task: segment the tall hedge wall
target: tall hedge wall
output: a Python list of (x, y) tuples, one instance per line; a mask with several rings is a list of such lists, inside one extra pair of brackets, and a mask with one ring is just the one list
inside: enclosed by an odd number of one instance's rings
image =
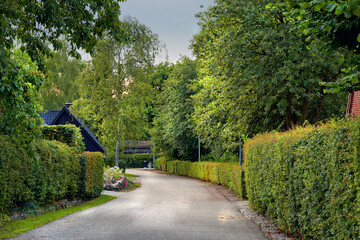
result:
[(32, 176), (33, 170), (33, 160), (27, 155), (26, 151), (22, 148), (17, 147), (11, 142), (10, 138), (6, 136), (0, 135), (0, 215), (9, 209), (25, 201), (30, 201), (34, 199), (33, 190), (35, 186), (35, 180)]
[(33, 192), (34, 200), (40, 203), (49, 203), (64, 198), (74, 198), (78, 191), (80, 167), (75, 149), (70, 147), (63, 143), (56, 141), (42, 140), (35, 144), (34, 145), (36, 156), (32, 167), (33, 169), (33, 176), (35, 183), (35, 188)]
[(359, 159), (360, 149), (360, 123), (353, 121), (330, 122), (318, 127), (299, 128), (285, 133), (273, 133), (261, 135), (245, 143), (246, 171), (247, 188), (250, 205), (257, 210), (275, 219), (282, 228), (289, 231), (295, 235), (300, 235), (305, 239), (360, 239), (360, 163)]
[(44, 139), (51, 140), (56, 140), (67, 144), (67, 145), (76, 149), (78, 153), (82, 153), (85, 149), (85, 145), (83, 141), (83, 137), (81, 133), (80, 128), (75, 126), (76, 125), (69, 124), (67, 125), (45, 125), (41, 126), (42, 135)]
[(23, 147), (15, 145), (7, 136), (0, 136), (0, 214), (14, 208), (22, 205), (27, 202), (34, 202), (42, 204), (68, 197), (74, 197), (78, 190), (79, 173), (80, 167), (75, 150), (63, 143), (55, 141), (42, 140), (35, 143), (31, 146), (34, 152), (31, 157)]
[(78, 156), (81, 167), (80, 182), (81, 187), (79, 191), (79, 195), (83, 198), (91, 198), (100, 196), (103, 189), (103, 157), (102, 153), (98, 152), (86, 152)]
[(235, 163), (223, 163), (201, 162), (180, 161), (176, 160), (172, 161), (165, 161), (167, 160), (164, 157), (156, 159), (156, 167), (171, 174), (181, 175), (199, 179), (217, 184), (220, 184), (235, 192), (241, 199), (246, 199), (245, 177), (244, 168), (239, 166)]
[(101, 153), (84, 153), (78, 157), (76, 149), (58, 141), (40, 140), (34, 143), (30, 146), (31, 154), (21, 146), (17, 145), (11, 141), (9, 137), (0, 135), (0, 225), (4, 214), (10, 211), (14, 208), (21, 207), (30, 202), (41, 205), (66, 198), (87, 198), (96, 197), (100, 195), (103, 188), (103, 158)]

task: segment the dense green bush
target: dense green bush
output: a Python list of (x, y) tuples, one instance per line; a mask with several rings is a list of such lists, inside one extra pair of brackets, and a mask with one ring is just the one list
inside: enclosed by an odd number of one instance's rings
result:
[(160, 158), (156, 160), (156, 167), (171, 174), (187, 176), (222, 185), (228, 188), (236, 193), (240, 197), (246, 200), (245, 176), (244, 168), (239, 166), (235, 163), (225, 163), (203, 162), (177, 161), (179, 160), (168, 161), (164, 158)]
[(41, 140), (32, 144), (30, 148), (33, 150), (31, 155), (21, 146), (15, 144), (6, 136), (0, 136), (0, 214), (20, 206), (29, 202), (33, 202), (39, 205), (69, 197), (70, 198), (75, 197), (78, 191), (79, 175), (80, 168), (75, 149), (70, 147), (63, 143), (57, 141)]
[(146, 166), (151, 162), (152, 164), (153, 160), (153, 155), (149, 153), (145, 153), (141, 154), (123, 154), (119, 157), (121, 162), (125, 162), (126, 168), (142, 168), (144, 165), (144, 161), (146, 161)]
[(64, 143), (56, 141), (42, 140), (33, 145), (36, 155), (34, 166), (34, 173), (33, 177), (36, 184), (34, 194), (34, 199), (41, 203), (47, 203), (67, 197), (70, 198), (74, 198), (78, 191), (79, 172), (80, 168), (75, 149), (70, 147)]
[(44, 139), (51, 140), (56, 140), (65, 143), (71, 147), (73, 147), (78, 150), (76, 151), (79, 153), (83, 153), (85, 149), (85, 146), (83, 141), (83, 137), (81, 133), (80, 128), (72, 124), (67, 124), (69, 125), (45, 125), (41, 126), (41, 128), (42, 134)]
[(157, 158), (155, 161), (155, 167), (160, 170), (162, 171), (166, 171), (167, 169), (166, 164), (167, 162), (165, 157), (159, 157), (161, 158)]
[(103, 160), (103, 154), (99, 152), (86, 152), (78, 156), (81, 167), (80, 182), (80, 186), (79, 195), (83, 198), (87, 199), (88, 198), (92, 198), (100, 196), (103, 189), (103, 171), (104, 167)]
[(355, 121), (340, 121), (326, 124), (316, 127), (311, 126), (304, 128), (298, 128), (285, 133), (271, 133), (258, 136), (245, 143), (246, 171), (247, 188), (250, 205), (257, 210), (275, 219), (282, 228), (289, 231), (295, 235), (300, 235), (305, 239), (360, 239), (360, 212), (359, 208), (360, 200), (360, 143), (360, 123)]
[(16, 206), (24, 202), (28, 201), (32, 201), (34, 198), (32, 191), (35, 185), (34, 177), (32, 176), (33, 172), (33, 159), (29, 157), (27, 153), (24, 148), (19, 147), (12, 143), (9, 137), (7, 136), (0, 135), (0, 215), (11, 208)]
[[(119, 166), (121, 169), (130, 168), (143, 168), (144, 161), (146, 161), (146, 167), (150, 162), (153, 163), (153, 154), (148, 153), (144, 153), (142, 154), (120, 154), (119, 159)], [(115, 153), (111, 153), (106, 155), (105, 165), (114, 166), (115, 164)]]

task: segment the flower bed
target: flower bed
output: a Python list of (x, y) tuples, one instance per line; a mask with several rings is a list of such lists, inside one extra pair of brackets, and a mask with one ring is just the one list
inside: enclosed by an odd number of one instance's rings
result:
[(121, 190), (126, 188), (128, 184), (128, 183), (121, 169), (120, 168), (115, 166), (116, 167), (108, 167), (104, 168), (103, 181), (104, 189), (107, 190)]

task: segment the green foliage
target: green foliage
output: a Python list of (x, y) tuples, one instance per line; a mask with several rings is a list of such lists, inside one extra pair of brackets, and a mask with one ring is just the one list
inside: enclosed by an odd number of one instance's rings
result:
[(33, 171), (34, 167), (33, 160), (28, 155), (25, 149), (17, 146), (12, 142), (8, 136), (0, 135), (0, 213), (4, 214), (3, 213), (21, 203), (33, 200), (34, 196), (32, 190), (35, 185), (35, 180), (33, 176)]
[[(146, 161), (146, 166), (151, 162), (152, 164), (153, 160), (153, 154), (145, 153), (141, 153), (143, 154), (121, 154), (119, 157), (119, 166), (125, 173), (124, 169), (129, 168), (143, 168), (143, 162)], [(111, 154), (107, 154), (105, 162), (106, 167), (107, 166), (114, 166), (115, 164), (115, 154), (113, 153), (109, 153)]]
[(103, 189), (103, 172), (104, 170), (103, 157), (102, 153), (98, 152), (86, 152), (78, 156), (81, 168), (80, 181), (80, 185), (79, 194), (81, 197), (86, 199), (100, 196)]
[(166, 171), (167, 170), (167, 166), (166, 165), (167, 161), (165, 157), (159, 157), (161, 158), (157, 158), (155, 161), (155, 167), (160, 170), (162, 171)]
[[(337, 80), (327, 84), (332, 92), (360, 90), (359, 77), (359, 52), (360, 32), (359, 28), (360, 16), (360, 0), (352, 0), (348, 1), (344, 0), (335, 1), (329, 0), (319, 0), (315, 1), (301, 0), (288, 0), (276, 5), (277, 8), (282, 10), (283, 14), (287, 16), (287, 20), (293, 22), (294, 27), (307, 41), (315, 54), (327, 55), (334, 50), (344, 51), (344, 49), (350, 49), (350, 57), (346, 60), (346, 66)], [(338, 61), (344, 61), (344, 58), (339, 58)]]
[(120, 162), (125, 162), (126, 169), (127, 168), (142, 168), (144, 165), (144, 161), (146, 161), (146, 167), (148, 164), (153, 162), (153, 154), (148, 153), (144, 153), (142, 154), (124, 154), (120, 155)]
[(69, 146), (72, 147), (77, 150), (78, 154), (84, 152), (85, 148), (84, 142), (83, 141), (83, 137), (79, 128), (74, 125), (70, 124), (67, 125), (45, 125), (41, 126), (42, 136), (44, 139), (51, 140), (56, 140), (65, 143)]
[(197, 155), (197, 136), (193, 133), (194, 127), (192, 122), (189, 118), (194, 110), (194, 107), (191, 100), (191, 96), (196, 93), (192, 83), (197, 79), (196, 62), (185, 57), (183, 57), (173, 68), (169, 78), (164, 81), (164, 90), (158, 99), (158, 109), (157, 116), (154, 121), (154, 127), (152, 130), (152, 139), (157, 149), (169, 157), (180, 159), (195, 160)]
[(360, 172), (359, 156), (360, 124), (358, 120), (354, 121), (334, 121), (317, 127), (311, 126), (304, 128), (299, 128), (283, 133), (269, 133), (257, 136), (245, 143), (246, 165), (246, 180), (249, 202), (252, 207), (270, 217), (275, 219), (282, 228), (305, 239), (357, 239), (360, 234), (358, 220), (360, 216), (358, 205), (360, 200), (358, 190), (360, 185), (359, 170)]
[[(199, 179), (217, 184), (220, 184), (235, 192), (241, 199), (246, 199), (245, 174), (245, 169), (241, 167), (234, 163), (225, 163), (203, 162), (177, 161), (179, 160), (166, 161), (165, 157), (156, 159), (156, 168), (161, 170), (166, 171), (171, 174), (186, 176)], [(166, 166), (164, 166), (164, 162), (166, 162)]]
[(219, 157), (225, 152), (237, 152), (242, 134), (252, 136), (257, 133), (275, 129), (282, 130), (290, 128), (294, 125), (302, 125), (306, 122), (314, 123), (333, 116), (342, 116), (345, 110), (346, 94), (332, 95), (324, 92), (325, 87), (319, 83), (335, 81), (346, 65), (337, 59), (347, 59), (348, 52), (344, 49), (340, 51), (332, 51), (325, 55), (316, 54), (308, 48), (307, 42), (293, 30), (294, 21), (288, 21), (279, 9), (265, 8), (269, 1), (224, 0), (216, 0), (213, 6), (198, 15), (201, 31), (193, 38), (192, 49), (198, 61), (199, 80), (198, 84), (199, 91), (194, 97), (194, 112), (192, 116), (197, 134), (201, 135), (202, 140), (215, 156)]
[(60, 51), (52, 53), (52, 57), (46, 59), (47, 71), (48, 75), (44, 82), (43, 86), (40, 90), (41, 98), (41, 103), (45, 110), (56, 110), (61, 109), (64, 105), (64, 103), (72, 102), (80, 97), (79, 92), (78, 86), (76, 83), (76, 79), (79, 77), (85, 66), (85, 62), (77, 59), (70, 58), (68, 54), (69, 45), (65, 42), (62, 42), (63, 47)]
[[(174, 64), (167, 62), (163, 62), (152, 67), (151, 70), (147, 76), (148, 80), (151, 84), (152, 89), (150, 92), (151, 96), (151, 100), (147, 104), (147, 109), (146, 113), (148, 122), (150, 128), (154, 127), (154, 117), (158, 115), (159, 107), (163, 104), (158, 100), (159, 98), (161, 93), (164, 89), (164, 86), (165, 82), (169, 77), (173, 69), (174, 65)], [(147, 139), (151, 139), (149, 135)]]
[(24, 220), (15, 221), (5, 225), (0, 231), (0, 239), (7, 239), (15, 237), (18, 235), (33, 229), (44, 225), (48, 223), (64, 217), (70, 214), (77, 212), (82, 211), (89, 208), (94, 207), (112, 200), (117, 197), (107, 195), (102, 195), (98, 198), (81, 205), (67, 208), (52, 212), (45, 213), (38, 216), (33, 216), (28, 218)]
[[(1, 49), (1, 42), (0, 44), (0, 134), (6, 135), (10, 135), (13, 140), (27, 144), (31, 142), (34, 138), (38, 138), (40, 135), (39, 127), (41, 123), (40, 117), (37, 112), (38, 109), (36, 101), (36, 92), (42, 84), (43, 76), (35, 71), (25, 63), (26, 58), (19, 57), (19, 61), (12, 59), (14, 55)], [(17, 56), (19, 52), (16, 50)], [(4, 60), (8, 57), (8, 61)]]
[[(80, 78), (78, 78), (77, 83), (80, 93), (80, 98), (74, 102), (74, 111), (78, 115), (85, 121), (99, 137), (106, 147), (111, 152), (115, 152), (116, 142), (122, 143), (126, 140), (130, 139), (135, 140), (143, 139), (148, 129), (147, 118), (146, 114), (147, 106), (146, 102), (150, 99), (151, 94), (143, 94), (151, 92), (151, 86), (147, 78), (151, 66), (154, 62), (155, 57), (161, 48), (160, 42), (157, 35), (152, 33), (150, 29), (133, 18), (127, 18), (120, 24), (131, 40), (125, 43), (114, 41), (108, 38), (103, 39), (97, 46), (93, 59), (86, 67)], [(120, 145), (120, 149), (126, 147)]]
[[(56, 50), (61, 49), (60, 38), (65, 38), (70, 44), (69, 55), (79, 57), (76, 50), (81, 48), (91, 53), (95, 45), (105, 30), (112, 38), (123, 42), (125, 33), (120, 25), (119, 17), (120, 11), (119, 0), (102, 1), (98, 0), (94, 1), (83, 0), (71, 2), (65, 1), (60, 4), (55, 1), (14, 1), (6, 0), (0, 2), (0, 47), (0, 134), (8, 135), (20, 142), (28, 143), (41, 135), (38, 129), (41, 120), (37, 114), (37, 102), (34, 96), (44, 81), (44, 76), (38, 72), (46, 73), (46, 69), (44, 61), (45, 56), (51, 56), (49, 45)], [(15, 46), (19, 46), (22, 52), (26, 52), (31, 57), (31, 62), (37, 66), (36, 70), (24, 66), (24, 62), (18, 62), (12, 51)]]
[(34, 154), (30, 156), (27, 152), (24, 147), (11, 141), (9, 137), (1, 135), (0, 138), (0, 213), (2, 214), (10, 210), (15, 207), (19, 207), (28, 202), (33, 202), (42, 204), (67, 197), (71, 198), (76, 196), (78, 189), (79, 163), (77, 159), (76, 150), (63, 143), (55, 141), (41, 140), (32, 144), (31, 148)]
[(19, 2), (7, 1), (2, 1), (0, 7), (2, 16), (1, 20), (0, 50), (9, 49), (16, 43), (16, 40), (20, 41), (22, 49), (27, 51), (33, 62), (36, 62), (41, 71), (45, 69), (43, 56), (50, 54), (50, 49), (47, 44), (50, 43), (55, 50), (61, 49), (61, 36), (71, 43), (71, 47), (69, 51), (72, 56), (79, 56), (76, 50), (81, 48), (91, 53), (97, 41), (107, 29), (112, 37), (120, 41), (124, 39), (124, 33), (119, 20), (120, 11), (119, 0), (114, 0), (105, 2), (98, 0), (94, 1), (82, 0), (74, 2), (63, 2), (59, 5), (57, 2), (41, 1), (30, 2), (24, 1)]
[(36, 154), (36, 159), (34, 165), (33, 174), (30, 178), (35, 180), (35, 190), (33, 188), (34, 200), (40, 203), (48, 203), (68, 197), (69, 198), (74, 198), (77, 194), (80, 168), (75, 149), (70, 147), (64, 143), (56, 141), (42, 140), (35, 144), (34, 145), (34, 150)]

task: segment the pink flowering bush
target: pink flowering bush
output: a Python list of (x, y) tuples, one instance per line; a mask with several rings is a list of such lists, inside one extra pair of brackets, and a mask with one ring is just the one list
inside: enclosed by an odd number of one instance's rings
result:
[(111, 190), (112, 189), (116, 189), (118, 190), (123, 189), (127, 187), (128, 183), (122, 171), (119, 167), (115, 166), (116, 167), (111, 167), (107, 166), (109, 167), (104, 168), (103, 181), (104, 188), (107, 189)]

